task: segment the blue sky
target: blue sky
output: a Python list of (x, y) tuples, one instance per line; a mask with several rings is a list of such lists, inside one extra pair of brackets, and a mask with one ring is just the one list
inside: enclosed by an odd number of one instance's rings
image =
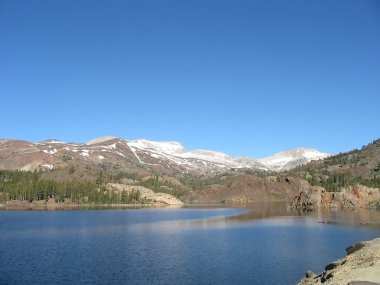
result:
[(53, 138), (69, 141), (86, 141), (97, 136), (112, 135), (131, 139), (144, 138), (152, 140), (178, 140), (189, 149), (204, 148), (222, 151), (234, 155), (260, 157), (300, 146), (313, 147), (325, 152), (334, 153), (358, 147), (380, 137), (380, 1), (363, 1), (332, 0), (310, 1), (197, 0), (191, 1), (171, 0), (98, 1), (94, 0), (36, 1), (0, 0), (0, 78), (1, 120), (0, 137), (38, 141)]

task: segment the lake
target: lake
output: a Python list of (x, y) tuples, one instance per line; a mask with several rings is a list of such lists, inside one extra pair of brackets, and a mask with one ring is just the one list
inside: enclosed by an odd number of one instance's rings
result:
[[(321, 271), (326, 264), (345, 255), (345, 247), (356, 242), (380, 237), (380, 229), (373, 222), (380, 221), (379, 211), (354, 211), (326, 213), (314, 213), (304, 216), (289, 212), (282, 208), (253, 206), (249, 208), (198, 208), (162, 209), (51, 211), (0, 211), (0, 284), (218, 284), (295, 284), (302, 278), (306, 270)], [(358, 226), (362, 220), (368, 222), (368, 226)], [(334, 224), (317, 223), (322, 220), (328, 220)]]

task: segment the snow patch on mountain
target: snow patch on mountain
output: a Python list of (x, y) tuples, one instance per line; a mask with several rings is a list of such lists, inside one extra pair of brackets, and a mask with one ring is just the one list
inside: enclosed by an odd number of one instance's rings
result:
[(52, 140), (45, 141), (45, 143), (56, 144), (65, 144), (65, 142), (57, 140), (52, 139)]
[(117, 154), (125, 158), (125, 155), (122, 153), (118, 151), (116, 151)]
[(49, 139), (44, 141), (39, 143), (42, 144), (49, 144), (47, 143), (54, 144), (66, 144), (65, 142), (55, 139)]
[(136, 149), (132, 147), (130, 147), (130, 148), (134, 155), (138, 160), (141, 164), (145, 164), (144, 163), (137, 154), (136, 151)]
[(42, 167), (44, 167), (50, 170), (51, 170), (55, 167), (53, 165), (49, 164), (43, 164)]
[(56, 153), (57, 151), (57, 149), (52, 149), (54, 150), (43, 150), (44, 153), (49, 154), (51, 155)]
[(179, 154), (186, 152), (186, 149), (178, 142), (173, 141), (165, 142), (160, 142), (150, 141), (141, 139), (139, 140), (128, 141), (127, 144), (128, 146), (137, 148), (143, 150), (152, 150), (154, 151), (172, 155)]
[(234, 158), (226, 154), (219, 152), (207, 150), (193, 150), (195, 151), (186, 152), (178, 155), (180, 156), (180, 157), (188, 159), (199, 159), (203, 161), (206, 161), (211, 162), (217, 164), (221, 164), (227, 166), (231, 168), (241, 168), (244, 166), (243, 165), (234, 161)]
[(83, 151), (82, 149), (80, 155), (84, 157), (88, 157), (90, 154), (90, 150), (88, 150), (84, 149)]

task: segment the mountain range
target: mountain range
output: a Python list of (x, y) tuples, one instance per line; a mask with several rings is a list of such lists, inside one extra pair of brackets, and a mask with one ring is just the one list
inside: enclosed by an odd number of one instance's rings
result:
[(288, 170), (311, 161), (323, 159), (330, 155), (313, 149), (299, 148), (293, 150), (283, 151), (266, 158), (254, 159), (243, 157), (234, 157), (224, 153), (210, 150), (196, 150), (188, 151), (181, 143), (173, 141), (165, 142), (151, 141), (142, 139), (138, 140), (130, 140), (109, 136), (103, 136), (84, 143), (66, 143), (58, 140), (52, 139), (41, 142), (34, 142), (6, 139), (0, 140), (0, 169), (32, 171), (37, 170), (45, 170), (60, 169), (69, 167), (93, 169), (99, 168), (110, 171), (125, 171), (157, 173), (215, 173), (233, 169), (245, 169), (261, 171), (277, 171)]
[[(269, 157), (257, 159), (242, 157), (235, 157), (219, 152), (207, 150), (186, 150), (179, 142), (159, 142), (144, 140), (129, 140), (108, 136), (94, 139), (86, 143), (67, 143), (52, 139), (41, 142), (32, 142), (6, 139), (0, 140), (0, 202), (21, 201), (27, 203), (40, 200), (47, 201), (52, 198), (61, 203), (76, 203), (105, 204), (137, 202), (145, 202), (139, 199), (134, 189), (146, 188), (151, 192), (169, 194), (186, 203), (234, 203), (242, 204), (257, 201), (293, 201), (297, 197), (297, 201), (309, 203), (312, 197), (296, 196), (301, 193), (324, 193), (331, 198), (338, 192), (349, 193), (341, 199), (347, 199), (353, 203), (359, 202), (350, 198), (353, 190), (359, 198), (367, 192), (377, 192), (366, 187), (380, 188), (380, 138), (361, 148), (334, 155), (323, 154), (313, 149), (300, 148), (288, 151), (283, 151)], [(332, 204), (334, 199), (329, 199)], [(366, 203), (366, 199), (360, 201)]]

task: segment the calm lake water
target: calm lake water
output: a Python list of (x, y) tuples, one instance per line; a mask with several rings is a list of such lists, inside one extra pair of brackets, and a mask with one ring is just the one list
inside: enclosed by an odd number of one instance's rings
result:
[[(329, 214), (314, 213), (310, 216), (300, 216), (274, 208), (264, 208), (254, 207), (250, 209), (192, 209), (188, 208), (180, 209), (101, 210), (83, 211), (0, 211), (0, 284), (277, 284), (296, 284), (308, 269), (320, 272), (327, 263), (343, 256), (348, 245), (359, 241), (380, 237), (380, 229), (373, 223), (380, 220), (379, 212), (341, 212)], [(317, 222), (326, 219), (339, 222), (337, 224), (322, 224)], [(358, 226), (361, 220), (368, 221), (370, 226)]]

